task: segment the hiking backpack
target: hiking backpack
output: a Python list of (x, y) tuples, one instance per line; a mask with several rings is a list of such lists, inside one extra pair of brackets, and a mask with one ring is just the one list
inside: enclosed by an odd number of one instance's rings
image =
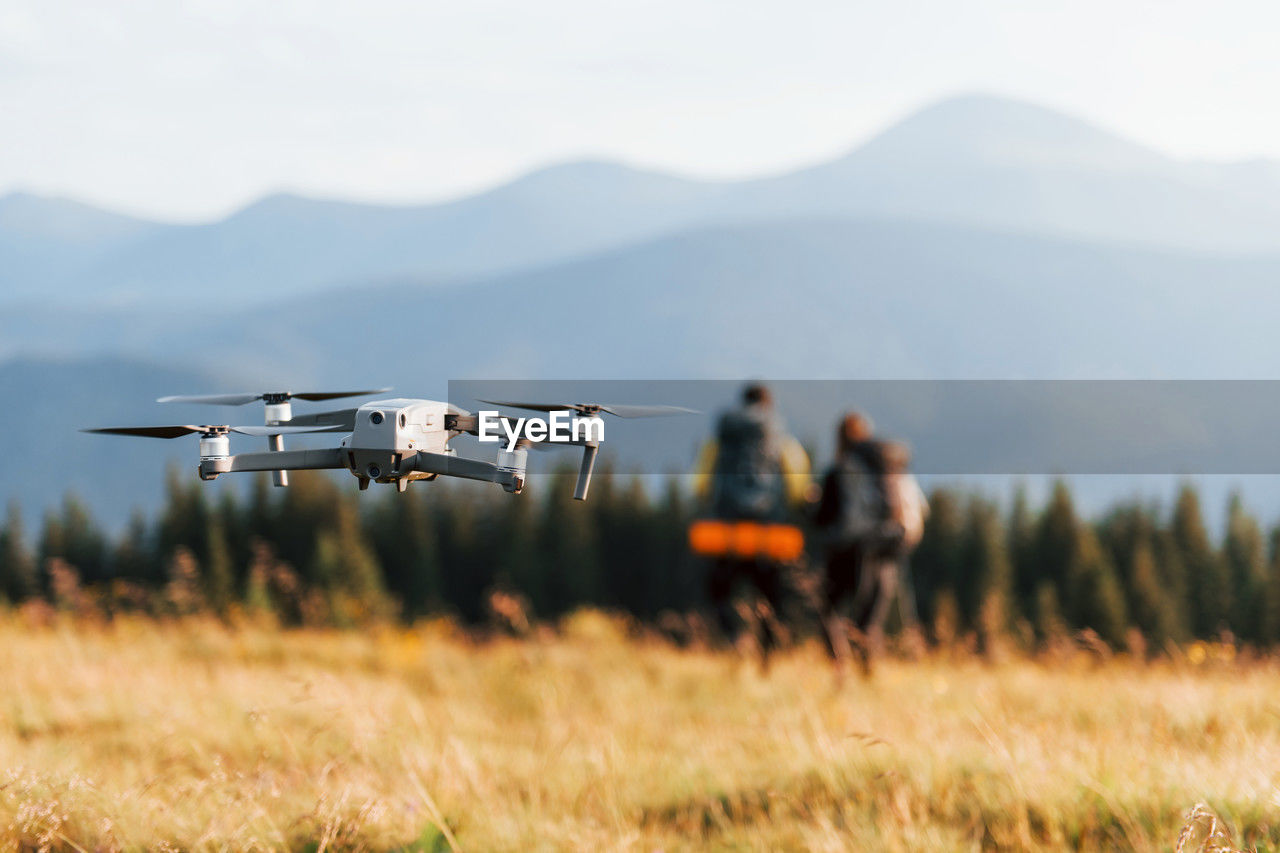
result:
[(727, 412), (721, 416), (717, 429), (718, 450), (713, 473), (714, 490), (712, 504), (713, 511), (718, 517), (760, 519), (778, 516), (784, 505), (784, 488), (781, 463), (781, 428), (775, 416), (759, 407), (749, 406)]

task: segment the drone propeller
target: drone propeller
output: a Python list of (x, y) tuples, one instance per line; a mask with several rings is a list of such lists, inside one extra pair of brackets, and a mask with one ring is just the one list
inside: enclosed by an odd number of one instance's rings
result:
[(687, 414), (698, 414), (697, 410), (677, 406), (661, 405), (593, 404), (575, 404), (518, 402), (490, 400), (480, 400), (480, 402), (502, 407), (517, 408), (535, 411), (575, 411), (583, 415), (593, 415), (599, 412), (603, 412), (622, 418), (660, 417)]
[[(391, 388), (328, 392), (274, 392), (202, 395), (175, 395), (158, 398), (158, 403), (182, 403), (238, 406), (261, 400), (265, 404), (264, 415), (268, 429), (255, 428), (254, 432), (239, 431), (267, 437), (269, 450), (276, 452), (283, 451), (283, 435), (291, 432), (324, 431), (315, 429), (283, 429), (283, 425), (293, 420), (291, 399), (322, 401), (347, 397), (366, 396), (384, 393)], [(288, 485), (288, 475), (285, 470), (271, 472), (274, 485), (283, 487)], [(310, 427), (318, 426), (317, 417), (301, 419)], [(330, 429), (334, 428), (330, 419)], [(330, 413), (317, 413), (324, 416)]]
[(295, 393), (287, 392), (239, 393), (204, 395), (175, 395), (158, 398), (158, 403), (185, 403), (237, 406), (260, 400), (271, 402), (284, 402), (291, 399), (298, 399), (310, 401), (321, 401), (348, 397), (365, 396), (384, 393), (393, 389), (387, 388), (331, 392), (307, 392)]
[(229, 432), (233, 432), (253, 436), (262, 436), (280, 434), (331, 432), (341, 428), (333, 426), (235, 426), (213, 425), (165, 425), (158, 426), (114, 427), (86, 429), (80, 431), (89, 433), (121, 435), (171, 439), (190, 434), (213, 435)]

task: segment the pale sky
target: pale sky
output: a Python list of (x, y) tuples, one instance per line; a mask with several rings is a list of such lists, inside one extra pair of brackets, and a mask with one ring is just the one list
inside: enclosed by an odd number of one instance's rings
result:
[(5, 0), (0, 6), (0, 194), (15, 189), (70, 196), (163, 219), (218, 217), (264, 193), (280, 190), (381, 201), (424, 201), (459, 195), (548, 163), (591, 156), (706, 177), (741, 177), (785, 170), (838, 155), (900, 116), (948, 94), (984, 92), (1022, 98), (1071, 112), (1178, 157), (1217, 159), (1280, 157), (1280, 5), (1270, 0), (1176, 0), (1040, 2), (1036, 0), (842, 0), (450, 0), (120, 0)]

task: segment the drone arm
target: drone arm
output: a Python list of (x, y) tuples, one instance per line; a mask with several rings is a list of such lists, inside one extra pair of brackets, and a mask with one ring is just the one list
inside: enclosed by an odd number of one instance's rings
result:
[(322, 448), (261, 452), (202, 459), (200, 465), (200, 477), (208, 479), (223, 473), (258, 471), (340, 469), (348, 467), (344, 451), (340, 448)]
[(339, 410), (293, 415), (287, 423), (297, 426), (330, 426), (338, 430), (354, 430), (358, 409), (351, 408)]
[(450, 413), (445, 415), (444, 420), (444, 425), (446, 430), (459, 432), (474, 435), (478, 435), (479, 430), (478, 421), (478, 416), (471, 414), (458, 414)]
[(415, 455), (414, 466), (417, 471), (501, 484), (506, 491), (518, 491), (523, 485), (523, 479), (515, 472), (484, 461), (425, 451), (420, 451)]

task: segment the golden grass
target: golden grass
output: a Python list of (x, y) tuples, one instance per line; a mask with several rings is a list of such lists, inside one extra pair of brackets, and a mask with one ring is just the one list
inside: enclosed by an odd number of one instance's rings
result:
[(990, 667), (974, 660), (887, 663), (871, 683), (855, 682), (838, 691), (815, 647), (785, 654), (766, 678), (726, 654), (680, 651), (656, 641), (629, 640), (607, 617), (579, 613), (556, 638), (473, 644), (442, 623), (367, 632), (279, 631), (195, 621), (166, 625), (143, 621), (30, 628), (13, 615), (0, 619), (0, 846), (99, 849), (411, 848), (488, 850), (745, 848), (750, 849), (1167, 849), (1229, 843), (1267, 848), (1280, 839), (1280, 668), (1270, 663), (1092, 664), (1083, 657), (1055, 666), (1021, 660)]

